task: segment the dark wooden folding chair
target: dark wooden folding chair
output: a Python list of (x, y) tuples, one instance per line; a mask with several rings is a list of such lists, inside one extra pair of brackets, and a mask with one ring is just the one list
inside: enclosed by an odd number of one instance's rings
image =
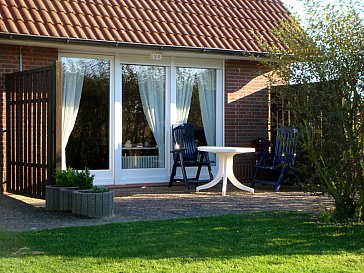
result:
[[(184, 182), (186, 189), (189, 184), (206, 183), (212, 180), (213, 176), (211, 170), (211, 162), (209, 159), (208, 153), (200, 151), (198, 151), (195, 141), (194, 136), (194, 126), (191, 124), (181, 124), (174, 127), (172, 127), (172, 136), (173, 150), (170, 152), (173, 153), (173, 159), (174, 161), (171, 173), (169, 186), (172, 186), (173, 182), (182, 180), (174, 178), (176, 177), (177, 166), (181, 168), (182, 175), (183, 177), (182, 181)], [(207, 167), (210, 179), (211, 180), (200, 180), (201, 167)], [(197, 172), (195, 178), (188, 178), (186, 168), (189, 167), (197, 167)]]
[(277, 134), (276, 140), (274, 148), (274, 153), (272, 154), (265, 152), (259, 153), (259, 160), (256, 165), (256, 169), (251, 186), (254, 187), (256, 183), (263, 184), (273, 185), (276, 192), (278, 192), (283, 181), (286, 173), (289, 168), (293, 167), (295, 162), (296, 156), (296, 150), (298, 141), (298, 137), (299, 133), (297, 129), (291, 126), (283, 127), (278, 129)]

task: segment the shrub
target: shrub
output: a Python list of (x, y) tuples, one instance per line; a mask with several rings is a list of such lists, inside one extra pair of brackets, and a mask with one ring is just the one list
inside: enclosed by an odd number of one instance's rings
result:
[(101, 186), (94, 186), (91, 188), (91, 192), (96, 193), (100, 193), (109, 192), (110, 190), (109, 188)]
[(284, 23), (274, 32), (286, 50), (282, 50), (262, 40), (262, 46), (268, 54), (261, 62), (271, 70), (269, 78), (272, 89), (277, 85), (281, 85), (276, 92), (271, 92), (272, 98), (277, 98), (276, 102), (281, 108), (282, 113), (291, 112), (291, 121), (300, 131), (301, 150), (306, 159), (300, 163), (301, 178), (310, 190), (322, 189), (330, 194), (335, 201), (335, 210), (334, 215), (337, 220), (363, 222), (364, 218), (364, 110), (364, 23), (357, 9), (358, 1), (353, 1), (343, 4), (320, 7), (317, 0), (305, 0), (309, 19), (302, 30), (295, 19)]
[(80, 171), (72, 169), (73, 168), (68, 168), (65, 170), (56, 170), (55, 174), (56, 184), (57, 185), (63, 187), (78, 187), (81, 189), (88, 189), (92, 188), (94, 177), (94, 175), (90, 175), (89, 169), (85, 167), (85, 170)]
[(333, 212), (329, 209), (328, 208), (324, 208), (322, 212), (320, 213), (320, 217), (321, 221), (325, 222), (326, 223), (333, 222), (335, 217), (334, 216)]
[(93, 185), (94, 175), (90, 175), (89, 169), (88, 168), (84, 168), (86, 169), (75, 173), (75, 182), (77, 186), (81, 189), (88, 189), (92, 188)]
[(56, 170), (54, 177), (55, 177), (56, 183), (57, 186), (66, 187), (76, 187), (75, 175), (76, 171), (75, 170), (71, 168), (67, 168), (66, 170)]

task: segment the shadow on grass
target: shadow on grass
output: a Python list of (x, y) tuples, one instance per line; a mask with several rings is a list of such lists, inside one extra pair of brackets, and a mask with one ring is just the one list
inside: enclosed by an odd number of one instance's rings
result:
[(364, 226), (321, 224), (312, 221), (309, 215), (298, 213), (277, 212), (277, 213), (254, 213), (201, 218), (112, 224), (99, 226), (66, 228), (33, 232), (13, 233), (0, 233), (0, 257), (12, 256), (17, 249), (26, 248), (41, 254), (68, 257), (140, 258), (148, 259), (185, 258), (201, 259), (218, 257), (223, 258), (244, 257), (266, 255), (326, 254), (344, 251), (353, 252), (363, 252), (364, 240)]

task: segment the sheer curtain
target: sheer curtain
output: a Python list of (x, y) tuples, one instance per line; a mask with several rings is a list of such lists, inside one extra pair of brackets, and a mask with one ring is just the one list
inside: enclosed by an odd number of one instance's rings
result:
[(199, 99), (200, 103), (203, 126), (206, 138), (206, 141), (209, 146), (214, 146), (216, 143), (216, 82), (216, 71), (211, 69), (202, 72), (198, 74), (198, 81)]
[(63, 79), (62, 102), (62, 169), (66, 169), (66, 148), (69, 138), (74, 127), (78, 112), (81, 96), (83, 84), (84, 77), (84, 73), (80, 71), (73, 72), (67, 71), (63, 71)]
[(190, 69), (177, 68), (177, 78), (176, 97), (176, 102), (177, 118), (176, 123), (187, 123), (191, 105), (191, 101), (193, 89), (194, 81), (194, 73), (190, 71)]
[(139, 90), (143, 106), (143, 110), (149, 126), (153, 133), (155, 139), (158, 146), (159, 158), (159, 166), (160, 168), (164, 167), (165, 150), (164, 143), (164, 131), (165, 126), (164, 122), (165, 110), (165, 70), (163, 67), (151, 66), (147, 66), (138, 68), (136, 72), (137, 74)]

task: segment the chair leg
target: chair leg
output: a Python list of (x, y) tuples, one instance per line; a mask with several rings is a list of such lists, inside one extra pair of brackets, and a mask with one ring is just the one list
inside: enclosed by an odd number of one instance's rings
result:
[(185, 167), (181, 164), (181, 169), (183, 177), (183, 178), (185, 185), (186, 190), (188, 187), (188, 180), (186, 171)]
[(181, 152), (180, 154), (180, 165), (184, 181), (186, 190), (188, 186), (188, 180), (186, 170), (184, 164), (183, 156)]
[(200, 175), (202, 166), (198, 166), (198, 167), (195, 179), (198, 180), (199, 180)]
[(213, 180), (213, 176), (212, 172), (211, 165), (209, 165), (207, 166), (209, 175), (211, 182)]
[(253, 178), (253, 180), (250, 185), (250, 187), (254, 188), (254, 187), (256, 183), (255, 184), (256, 176), (257, 178), (259, 168), (256, 166)]
[(173, 165), (170, 178), (169, 187), (172, 187), (172, 183), (173, 185), (174, 178), (176, 174), (177, 164), (176, 160), (173, 164)]
[(274, 191), (277, 192), (279, 191), (281, 184), (282, 183), (286, 172), (286, 168), (282, 168), (282, 169), (276, 184), (274, 186)]

